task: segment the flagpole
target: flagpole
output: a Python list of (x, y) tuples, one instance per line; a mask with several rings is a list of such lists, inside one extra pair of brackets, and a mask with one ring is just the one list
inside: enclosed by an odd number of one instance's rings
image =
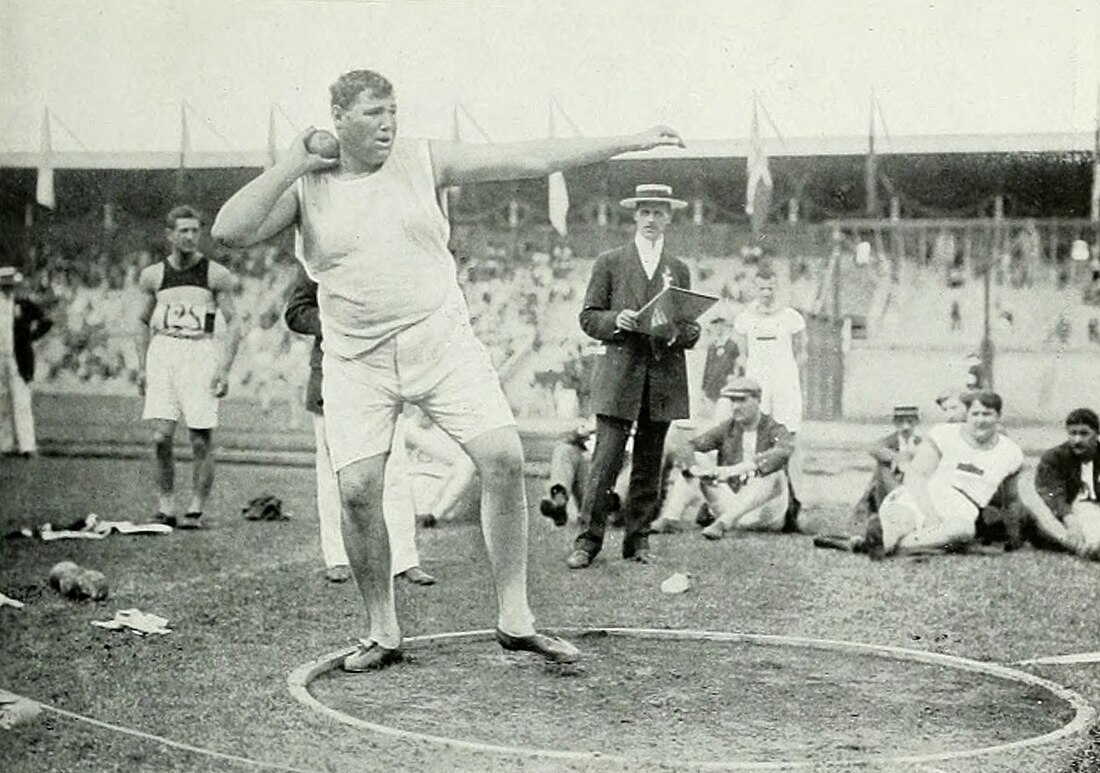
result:
[(866, 215), (871, 218), (878, 217), (877, 183), (875, 151), (875, 100), (874, 91), (872, 90), (870, 101), (870, 113), (868, 144), (868, 150), (865, 167)]

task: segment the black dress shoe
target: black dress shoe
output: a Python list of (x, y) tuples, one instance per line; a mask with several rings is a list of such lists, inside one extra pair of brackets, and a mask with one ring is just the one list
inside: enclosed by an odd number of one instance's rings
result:
[(568, 519), (566, 505), (563, 503), (559, 504), (555, 498), (543, 498), (540, 503), (540, 513), (544, 516), (551, 519), (557, 527), (561, 527), (565, 525)]
[(496, 639), (502, 648), (509, 651), (526, 651), (541, 655), (548, 660), (558, 663), (576, 663), (580, 658), (580, 652), (575, 646), (565, 640), (536, 632), (525, 636), (516, 636), (506, 633), (498, 628), (495, 632)]

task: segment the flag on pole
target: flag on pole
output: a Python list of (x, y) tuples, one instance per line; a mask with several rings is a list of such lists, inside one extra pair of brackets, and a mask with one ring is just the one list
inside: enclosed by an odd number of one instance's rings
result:
[(187, 105), (186, 101), (181, 101), (180, 106), (180, 148), (176, 180), (176, 193), (177, 197), (184, 197), (186, 188), (185, 170), (187, 157), (191, 149), (190, 135), (187, 118)]
[(745, 211), (750, 217), (754, 234), (759, 233), (767, 219), (770, 211), (773, 183), (763, 145), (759, 124), (757, 98), (754, 93), (753, 104), (749, 155), (747, 159), (747, 182)]
[(868, 217), (879, 217), (878, 209), (877, 182), (875, 147), (875, 115), (877, 99), (872, 91), (870, 106), (870, 117), (868, 143), (868, 151), (865, 164), (865, 189), (866, 213)]
[(36, 200), (39, 205), (52, 210), (56, 207), (54, 184), (54, 175), (53, 156), (51, 136), (51, 118), (49, 109), (45, 107), (41, 126), (40, 143), (40, 152), (36, 183)]
[[(569, 206), (568, 191), (563, 173), (559, 171), (551, 174), (548, 179), (548, 216), (551, 224), (561, 237), (567, 236), (567, 218)], [(552, 98), (549, 104), (549, 135), (552, 139), (556, 136), (555, 117), (555, 104)]]
[(1090, 212), (1091, 221), (1100, 225), (1100, 85), (1098, 85), (1097, 94), (1097, 103), (1096, 124), (1094, 134), (1094, 152), (1093, 175)]
[(276, 110), (274, 102), (270, 107), (269, 116), (269, 121), (267, 141), (268, 161), (268, 166), (274, 166), (277, 160), (276, 147), (277, 147), (276, 130)]

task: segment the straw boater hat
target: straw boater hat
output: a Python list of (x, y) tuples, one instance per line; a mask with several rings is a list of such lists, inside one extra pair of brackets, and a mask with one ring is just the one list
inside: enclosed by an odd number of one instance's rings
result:
[(673, 210), (686, 208), (688, 204), (684, 200), (673, 198), (671, 186), (660, 184), (641, 184), (636, 186), (635, 195), (620, 201), (621, 206), (632, 209), (642, 202), (662, 202), (670, 205)]
[(0, 266), (0, 286), (13, 286), (19, 284), (23, 278), (21, 273), (13, 267), (9, 266)]

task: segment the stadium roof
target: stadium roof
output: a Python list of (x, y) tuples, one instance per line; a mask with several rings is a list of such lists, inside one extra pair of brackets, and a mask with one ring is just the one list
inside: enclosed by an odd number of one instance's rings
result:
[[(1060, 153), (1090, 151), (1094, 149), (1095, 136), (1087, 132), (984, 135), (918, 135), (876, 139), (876, 154), (883, 155), (1033, 153)], [(184, 154), (182, 162), (179, 151), (61, 151), (52, 153), (52, 166), (57, 169), (172, 169), (182, 166), (192, 169), (246, 167), (262, 167), (268, 162), (268, 151), (259, 149), (195, 151)], [(773, 157), (857, 156), (867, 153), (868, 137), (849, 136), (845, 137), (794, 137), (783, 140), (765, 139), (763, 143), (766, 154)], [(619, 156), (618, 160), (743, 158), (749, 154), (749, 138), (690, 141), (688, 149), (660, 149), (644, 153), (630, 153)], [(39, 152), (0, 151), (0, 168), (36, 168), (43, 162)]]

